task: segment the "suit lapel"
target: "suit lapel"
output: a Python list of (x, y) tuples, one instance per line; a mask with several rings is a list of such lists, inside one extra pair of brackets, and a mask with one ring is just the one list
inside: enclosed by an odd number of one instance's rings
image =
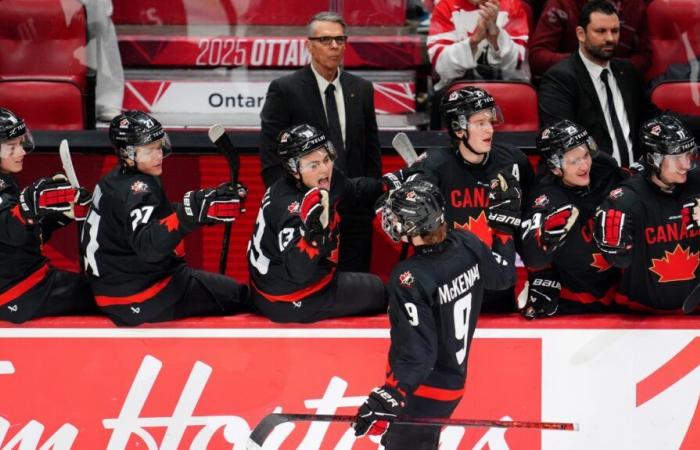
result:
[(309, 64), (304, 69), (304, 75), (302, 79), (303, 83), (304, 98), (309, 99), (311, 109), (316, 119), (317, 123), (321, 124), (321, 129), (328, 130), (328, 125), (317, 81)]
[(617, 85), (620, 91), (625, 107), (625, 111), (627, 115), (627, 119), (630, 126), (631, 131), (636, 123), (636, 108), (628, 108), (628, 105), (636, 105), (635, 100), (632, 96), (632, 92), (627, 88), (630, 84), (628, 75), (619, 67), (617, 63), (613, 60), (610, 65), (612, 72), (615, 77)]
[(597, 108), (599, 116), (602, 116), (604, 113), (591, 77), (582, 60), (577, 50), (574, 55), (576, 77), (580, 80), (582, 88), (585, 94)]
[(358, 103), (357, 93), (355, 88), (355, 84), (347, 75), (344, 70), (340, 76), (340, 81), (343, 92), (345, 115), (345, 147), (346, 155), (349, 154), (352, 147), (352, 138), (353, 134), (350, 130), (355, 130), (357, 125), (354, 120), (361, 116), (355, 109)]

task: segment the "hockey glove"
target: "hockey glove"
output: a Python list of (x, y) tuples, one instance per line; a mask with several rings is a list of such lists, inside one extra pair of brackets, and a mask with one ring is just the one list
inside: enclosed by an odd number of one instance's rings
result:
[(313, 245), (324, 245), (328, 233), (326, 231), (328, 227), (331, 214), (330, 207), (329, 192), (325, 189), (320, 189), (316, 187), (311, 189), (305, 194), (300, 207), (300, 217), (303, 223), (302, 230), (302, 234), (307, 241)]
[(406, 167), (395, 171), (387, 173), (383, 175), (381, 179), (383, 186), (384, 192), (391, 192), (401, 187), (405, 183), (413, 179), (420, 171), (416, 169), (410, 167)]
[(552, 271), (546, 270), (545, 271), (530, 273), (529, 278), (529, 286), (525, 306), (520, 311), (523, 316), (528, 319), (534, 319), (540, 317), (546, 317), (554, 315), (557, 311), (561, 288), (561, 283), (556, 279), (556, 275)]
[(507, 173), (499, 173), (496, 178), (491, 181), (489, 195), (488, 220), (490, 226), (495, 229), (504, 232), (508, 234), (512, 234), (519, 229), (521, 221), (521, 204), (522, 196), (518, 181), (515, 177)]
[(574, 225), (578, 217), (578, 209), (571, 204), (567, 204), (550, 213), (544, 218), (540, 231), (540, 239), (542, 243), (550, 249), (554, 249), (563, 243), (568, 233)]
[(688, 231), (700, 228), (700, 198), (694, 198), (683, 205), (681, 212), (682, 219), (682, 223)]
[(379, 436), (383, 435), (387, 430), (390, 424), (398, 415), (402, 410), (405, 404), (405, 395), (398, 390), (389, 386), (386, 385), (374, 388), (365, 401), (363, 405), (359, 408), (356, 421), (352, 425), (356, 436), (363, 436), (367, 434)]
[(598, 209), (595, 214), (594, 240), (599, 249), (603, 252), (610, 255), (618, 255), (627, 254), (632, 247), (632, 238), (629, 231), (631, 222), (627, 214), (619, 210), (613, 209)]
[(58, 174), (50, 178), (41, 178), (22, 190), (19, 197), (20, 209), (22, 215), (26, 221), (32, 224), (39, 220), (43, 216), (69, 213), (76, 198), (76, 190), (72, 187), (63, 174)]
[[(248, 192), (243, 186), (239, 184), (237, 189), (233, 189), (230, 183), (222, 183), (216, 188), (208, 188), (195, 191), (189, 191), (184, 195), (181, 207), (178, 211), (179, 218), (192, 227), (194, 225), (210, 225), (219, 222), (233, 222), (242, 213), (246, 211), (242, 206), (242, 200)], [(244, 197), (240, 197), (243, 192)]]
[(92, 200), (92, 193), (88, 190), (82, 187), (78, 187), (76, 190), (76, 196), (74, 202), (70, 205), (72, 206), (70, 210), (64, 213), (65, 216), (76, 221), (83, 221), (86, 219)]

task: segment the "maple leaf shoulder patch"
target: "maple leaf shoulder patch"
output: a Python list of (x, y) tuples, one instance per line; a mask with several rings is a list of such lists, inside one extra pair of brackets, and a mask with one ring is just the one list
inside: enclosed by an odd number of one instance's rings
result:
[(131, 191), (134, 193), (146, 193), (150, 191), (150, 187), (144, 182), (140, 180), (136, 180), (130, 187)]
[(407, 287), (411, 287), (413, 284), (415, 280), (412, 273), (408, 270), (399, 275), (399, 280), (401, 285)]

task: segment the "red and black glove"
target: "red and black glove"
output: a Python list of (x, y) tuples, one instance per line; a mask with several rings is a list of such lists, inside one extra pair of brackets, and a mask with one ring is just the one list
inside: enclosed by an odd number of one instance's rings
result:
[(207, 188), (188, 192), (184, 195), (182, 204), (178, 211), (178, 217), (190, 228), (196, 225), (209, 225), (221, 222), (233, 222), (241, 214), (245, 212), (244, 201), (247, 195), (247, 190), (243, 185), (239, 184), (235, 190), (230, 183), (222, 183), (216, 188)]
[(76, 190), (72, 187), (63, 174), (58, 174), (50, 178), (42, 178), (34, 182), (22, 190), (19, 197), (20, 211), (25, 220), (31, 224), (36, 223), (41, 217), (52, 215), (62, 215), (71, 211), (74, 202), (76, 197)]
[(64, 214), (68, 217), (77, 221), (84, 221), (86, 218), (89, 211), (90, 206), (92, 202), (92, 193), (88, 190), (82, 187), (78, 187), (76, 190), (77, 195), (70, 211)]
[(400, 413), (405, 405), (405, 395), (398, 390), (387, 385), (373, 389), (366, 400), (363, 405), (359, 408), (356, 421), (352, 425), (356, 436), (363, 436), (367, 434), (381, 436), (387, 431), (390, 424)]
[(327, 237), (327, 230), (331, 215), (331, 210), (329, 196), (329, 192), (325, 189), (314, 187), (305, 194), (300, 207), (300, 217), (303, 223), (302, 234), (307, 241), (313, 245), (323, 245)]
[(543, 221), (540, 232), (540, 239), (542, 243), (551, 248), (555, 248), (563, 243), (568, 233), (575, 223), (578, 217), (578, 209), (574, 206), (570, 204), (563, 206), (548, 214)]
[(610, 208), (611, 209), (598, 209), (595, 214), (594, 240), (602, 252), (610, 255), (627, 254), (632, 247), (632, 238), (629, 231), (630, 225), (630, 220), (627, 214), (622, 211)]

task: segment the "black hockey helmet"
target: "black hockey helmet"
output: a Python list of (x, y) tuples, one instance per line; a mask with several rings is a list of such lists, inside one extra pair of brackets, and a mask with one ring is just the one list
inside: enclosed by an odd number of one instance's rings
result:
[(277, 153), (287, 171), (291, 174), (297, 174), (299, 170), (299, 159), (305, 155), (321, 148), (326, 149), (332, 161), (336, 159), (336, 153), (332, 143), (323, 132), (308, 124), (302, 124), (290, 127), (279, 133), (277, 140)]
[(400, 241), (402, 237), (419, 236), (437, 230), (445, 221), (445, 202), (439, 188), (426, 181), (408, 181), (389, 195), (382, 209), (382, 226), (386, 234), (396, 242)]
[[(671, 114), (664, 113), (659, 116), (649, 120), (643, 124), (640, 130), (640, 142), (642, 150), (645, 156), (645, 162), (658, 172), (660, 169), (665, 155), (676, 155), (688, 152), (696, 152), (696, 144), (693, 134), (687, 130), (680, 120)], [(695, 160), (695, 154), (691, 160)]]
[(494, 123), (499, 123), (503, 121), (503, 116), (494, 99), (487, 91), (481, 88), (473, 86), (466, 86), (447, 93), (443, 96), (441, 104), (442, 117), (447, 123), (448, 130), (452, 133), (462, 130), (467, 130), (469, 117), (478, 112), (485, 110), (492, 110)]
[(0, 144), (15, 138), (24, 136), (22, 143), (26, 153), (30, 153), (34, 148), (34, 141), (23, 119), (8, 109), (0, 108)]
[(563, 157), (566, 152), (582, 145), (586, 145), (591, 156), (594, 156), (598, 149), (596, 144), (585, 128), (569, 120), (564, 119), (548, 127), (543, 128), (538, 135), (536, 141), (536, 146), (542, 157), (546, 162), (549, 168), (553, 169), (557, 168), (561, 170)]
[(109, 134), (111, 142), (121, 159), (128, 159), (135, 160), (136, 156), (136, 147), (146, 145), (156, 141), (161, 140), (164, 157), (170, 154), (171, 150), (171, 145), (167, 134), (158, 120), (147, 114), (141, 111), (135, 110), (129, 110), (115, 117), (110, 123)]

